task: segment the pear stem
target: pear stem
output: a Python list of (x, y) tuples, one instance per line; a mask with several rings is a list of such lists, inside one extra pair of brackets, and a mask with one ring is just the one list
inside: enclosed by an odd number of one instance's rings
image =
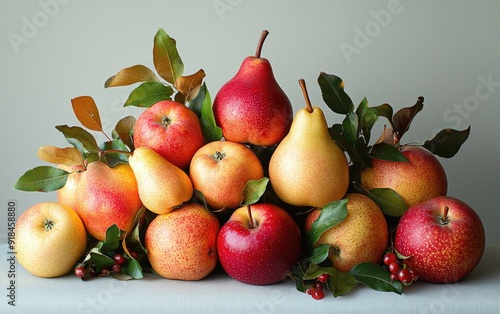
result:
[(309, 113), (311, 113), (313, 112), (313, 108), (311, 104), (310, 100), (306, 86), (305, 80), (303, 79), (299, 79), (299, 84), (301, 87), (304, 97), (306, 105), (306, 108)]
[(265, 30), (263, 30), (261, 34), (261, 35), (256, 51), (255, 56), (256, 58), (260, 58), (261, 54), (262, 47), (264, 42), (266, 38), (269, 33), (269, 31)]

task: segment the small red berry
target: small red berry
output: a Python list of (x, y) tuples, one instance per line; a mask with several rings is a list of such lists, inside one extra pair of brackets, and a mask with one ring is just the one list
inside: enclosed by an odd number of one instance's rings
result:
[(133, 251), (128, 252), (130, 253), (130, 256), (136, 260), (138, 260), (139, 256), (137, 252)]
[(397, 261), (397, 257), (396, 254), (392, 253), (386, 253), (383, 258), (383, 260), (384, 264), (388, 266), (390, 264)]
[(115, 272), (120, 272), (121, 270), (121, 265), (119, 264), (114, 264), (112, 267), (112, 271)]
[(322, 274), (317, 277), (317, 279), (318, 281), (324, 283), (325, 283), (329, 280), (330, 276), (329, 274), (325, 273)]
[(306, 293), (309, 295), (313, 295), (311, 294), (315, 291), (314, 287), (309, 287), (306, 291)]
[(102, 268), (101, 271), (101, 275), (105, 275), (105, 276), (109, 275), (110, 271), (108, 268)]
[(397, 262), (393, 262), (388, 265), (388, 268), (391, 274), (397, 274), (400, 268), (399, 269), (399, 264)]
[(398, 274), (399, 282), (400, 280), (402, 284), (406, 285), (410, 284), (412, 280), (412, 276), (409, 270), (405, 268), (399, 270)]
[(323, 290), (322, 289), (320, 290), (317, 289), (312, 292), (312, 296), (315, 300), (319, 300), (323, 299), (325, 295)]
[(398, 274), (390, 274), (390, 277), (391, 281), (399, 281), (399, 279), (397, 275)]
[(314, 284), (314, 289), (317, 290), (322, 290), (323, 288), (323, 283), (322, 283), (318, 281)]
[(125, 257), (121, 254), (115, 254), (113, 257), (114, 260), (116, 264), (123, 265), (126, 261)]
[(85, 275), (85, 268), (82, 266), (77, 266), (74, 271), (76, 276), (80, 278), (83, 278)]

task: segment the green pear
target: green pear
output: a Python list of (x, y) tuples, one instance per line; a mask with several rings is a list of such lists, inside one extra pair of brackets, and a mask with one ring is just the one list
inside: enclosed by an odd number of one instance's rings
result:
[(289, 132), (277, 147), (269, 162), (269, 177), (271, 185), (277, 196), (286, 203), (296, 206), (322, 207), (328, 203), (343, 198), (347, 191), (349, 183), (349, 168), (347, 159), (343, 151), (332, 139), (329, 134), (326, 119), (322, 110), (315, 106), (311, 106), (304, 80), (299, 80), (307, 106), (299, 110), (294, 118)]
[(164, 214), (173, 210), (192, 198), (193, 192), (193, 187), (188, 175), (184, 171), (167, 160), (151, 148), (145, 147), (137, 147), (129, 158), (129, 163), (137, 181), (139, 196), (144, 206), (156, 214)]

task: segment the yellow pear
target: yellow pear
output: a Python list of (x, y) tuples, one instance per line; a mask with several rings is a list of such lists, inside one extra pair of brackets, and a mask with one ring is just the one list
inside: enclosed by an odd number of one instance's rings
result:
[(154, 213), (161, 214), (168, 213), (185, 202), (191, 199), (193, 192), (193, 187), (188, 175), (184, 171), (167, 160), (152, 149), (147, 147), (137, 147), (129, 158), (129, 163), (136, 178), (139, 192), (139, 196), (144, 206)]
[(342, 199), (346, 193), (349, 183), (349, 168), (346, 156), (340, 147), (334, 142), (330, 136), (325, 116), (320, 108), (311, 106), (304, 80), (299, 80), (307, 106), (299, 110), (294, 117), (289, 133), (285, 137), (278, 145), (270, 160), (269, 167), (269, 177), (271, 185), (277, 196), (283, 201), (291, 205), (300, 206), (322, 207), (332, 201)]

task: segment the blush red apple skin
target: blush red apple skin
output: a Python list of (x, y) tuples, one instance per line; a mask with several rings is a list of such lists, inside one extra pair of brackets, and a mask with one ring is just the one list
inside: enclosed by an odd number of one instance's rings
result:
[(213, 209), (234, 209), (240, 206), (243, 199), (243, 193), (246, 183), (250, 180), (256, 180), (261, 179), (264, 175), (264, 169), (259, 159), (255, 153), (245, 145), (225, 140), (209, 142), (200, 148), (193, 157), (189, 169), (189, 175), (194, 188), (202, 193), (208, 205)]
[[(468, 205), (462, 201), (448, 196), (440, 196), (410, 207), (401, 218), (396, 230), (394, 246), (396, 251), (409, 258), (405, 260), (408, 266), (419, 274), (419, 280), (435, 283), (450, 283), (459, 281), (469, 274), (477, 265), (480, 261), (484, 251), (485, 243), (484, 227), (478, 214)], [(448, 222), (444, 224), (440, 222), (445, 206), (449, 207), (447, 215)]]
[(397, 192), (405, 201), (409, 207), (437, 196), (446, 195), (448, 186), (446, 173), (438, 159), (431, 153), (422, 147), (414, 146), (404, 146), (400, 149), (402, 153), (410, 162), (396, 162), (377, 159), (373, 159), (371, 167), (364, 169), (361, 173), (361, 185), (368, 190), (375, 188), (390, 188)]
[(221, 128), (225, 139), (240, 143), (249, 143), (260, 146), (272, 146), (280, 142), (288, 132), (293, 118), (293, 109), (289, 99), (276, 81), (269, 61), (264, 58), (257, 58), (252, 56), (244, 59), (236, 75), (219, 89), (213, 103), (213, 111), (216, 122)]
[(217, 243), (220, 263), (228, 275), (234, 279), (244, 283), (255, 285), (264, 285), (273, 284), (283, 281), (286, 277), (288, 272), (300, 256), (301, 246), (301, 233), (299, 227), (290, 215), (286, 211), (275, 205), (267, 203), (251, 205), (252, 216), (257, 225), (254, 229), (250, 228), (247, 207), (241, 207), (237, 209), (223, 226), (219, 232)]
[(183, 104), (174, 101), (166, 100), (159, 102), (144, 110), (139, 116), (134, 127), (134, 145), (136, 148), (144, 146), (151, 148), (173, 164), (182, 169), (186, 169), (188, 167), (192, 157), (199, 148), (204, 145), (204, 140), (200, 122), (198, 116), (190, 109)]

